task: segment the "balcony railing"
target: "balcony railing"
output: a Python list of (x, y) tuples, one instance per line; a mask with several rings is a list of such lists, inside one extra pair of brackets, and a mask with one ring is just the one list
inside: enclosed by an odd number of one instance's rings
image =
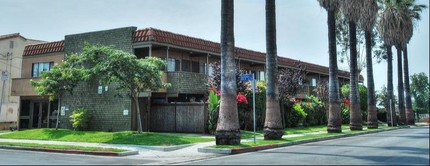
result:
[(208, 79), (207, 75), (201, 73), (185, 72), (166, 72), (167, 76), (167, 82), (171, 84), (171, 87), (167, 89), (167, 93), (193, 93), (202, 94), (207, 92), (207, 87)]

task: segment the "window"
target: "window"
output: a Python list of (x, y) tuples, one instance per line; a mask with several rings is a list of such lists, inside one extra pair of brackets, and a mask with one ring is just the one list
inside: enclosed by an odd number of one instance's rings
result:
[(263, 81), (265, 81), (265, 72), (263, 71), (259, 71), (259, 75), (258, 80)]
[(189, 60), (182, 60), (182, 71), (190, 72), (191, 71), (190, 62)]
[(167, 71), (175, 71), (175, 67), (176, 63), (175, 65), (175, 59), (171, 58), (168, 58), (167, 63)]
[(314, 88), (317, 84), (317, 82), (315, 78), (312, 78), (312, 85)]
[(53, 67), (54, 63), (52, 62), (43, 62), (39, 63), (33, 63), (32, 68), (32, 77), (40, 77), (41, 73), (41, 72), (46, 71), (48, 71)]
[(10, 48), (13, 49), (14, 45), (14, 41), (10, 41)]
[(208, 75), (211, 76), (213, 76), (214, 72), (213, 66), (211, 65), (209, 65), (208, 71)]
[(206, 74), (206, 68), (207, 64), (205, 63), (201, 63), (200, 66), (200, 73), (205, 74)]
[(168, 58), (167, 63), (167, 71), (170, 72), (176, 71), (180, 71), (180, 61), (173, 58)]
[(199, 73), (199, 62), (193, 61), (191, 63), (192, 68), (192, 72), (197, 73)]

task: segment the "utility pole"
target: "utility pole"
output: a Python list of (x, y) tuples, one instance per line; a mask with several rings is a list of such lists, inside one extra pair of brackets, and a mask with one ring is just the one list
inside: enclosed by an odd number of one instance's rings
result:
[[(9, 75), (7, 67), (7, 63), (9, 63), (9, 52), (7, 52), (6, 56), (6, 60), (5, 71), (2, 71), (1, 77), (2, 83), (3, 81), (2, 88), (2, 92), (0, 98), (1, 96), (0, 103), (0, 117), (1, 115), (2, 110), (3, 112), (2, 107), (4, 99), (4, 94), (6, 81), (8, 80)], [(12, 56), (11, 59), (12, 61)]]

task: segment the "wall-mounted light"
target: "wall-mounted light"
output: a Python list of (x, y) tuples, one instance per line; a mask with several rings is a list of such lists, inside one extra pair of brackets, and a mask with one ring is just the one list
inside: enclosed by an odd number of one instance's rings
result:
[(102, 94), (103, 88), (103, 86), (98, 86), (98, 94)]

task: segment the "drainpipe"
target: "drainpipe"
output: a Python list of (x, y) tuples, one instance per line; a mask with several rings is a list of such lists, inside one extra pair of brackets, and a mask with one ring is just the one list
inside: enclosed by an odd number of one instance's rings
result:
[(209, 75), (209, 70), (208, 72), (209, 68), (209, 55), (210, 57), (209, 53), (207, 53), (206, 62), (206, 72), (205, 70), (206, 75)]

